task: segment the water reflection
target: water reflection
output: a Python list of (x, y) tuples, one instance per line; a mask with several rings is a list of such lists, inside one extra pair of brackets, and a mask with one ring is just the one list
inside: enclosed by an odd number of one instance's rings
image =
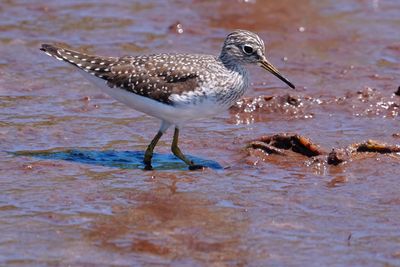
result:
[[(143, 169), (144, 167), (143, 163), (144, 153), (143, 151), (128, 151), (108, 150), (100, 151), (96, 150), (74, 149), (69, 150), (59, 151), (46, 150), (42, 151), (20, 151), (12, 153), (17, 156), (28, 156), (42, 159), (57, 160), (63, 160), (86, 164), (97, 165), (125, 169)], [(187, 165), (171, 154), (160, 154), (154, 153), (152, 163), (154, 170), (187, 170)], [(222, 169), (222, 166), (218, 162), (188, 155), (188, 158), (195, 162), (212, 169)]]
[[(156, 261), (164, 264), (163, 259), (169, 262), (172, 260), (176, 263), (185, 263), (191, 265), (199, 258), (207, 257), (211, 261), (222, 260), (242, 265), (246, 263), (248, 251), (241, 249), (241, 243), (244, 235), (247, 231), (249, 221), (234, 209), (223, 207), (213, 207), (207, 197), (191, 192), (172, 192), (167, 186), (158, 186), (147, 192), (136, 190), (131, 190), (125, 194), (124, 198), (139, 205), (114, 205), (112, 216), (98, 216), (91, 224), (84, 237), (88, 242), (94, 244), (102, 250), (110, 252), (117, 252), (123, 255), (133, 253), (139, 256), (145, 254), (158, 257), (153, 259), (149, 257), (146, 262)], [(186, 257), (192, 255), (192, 260)]]

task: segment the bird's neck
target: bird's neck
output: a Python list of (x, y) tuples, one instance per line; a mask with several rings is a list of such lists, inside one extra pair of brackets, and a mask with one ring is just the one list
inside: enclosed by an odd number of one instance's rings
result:
[[(221, 53), (221, 54), (218, 59), (220, 59), (219, 60), (229, 72), (238, 74), (237, 78), (238, 77), (240, 76), (244, 79), (247, 79), (248, 74), (247, 69), (244, 65), (238, 62), (234, 59), (228, 55)], [(236, 75), (233, 76), (236, 77)]]
[(218, 59), (219, 59), (224, 66), (228, 69), (235, 71), (244, 69), (244, 66), (237, 61), (238, 60), (234, 58), (230, 55), (222, 51)]
[(248, 87), (249, 84), (248, 79), (248, 73), (246, 67), (235, 59), (228, 55), (222, 52), (218, 59), (225, 68), (227, 72), (226, 83), (227, 84), (225, 92), (221, 97), (219, 101), (225, 104), (229, 107), (237, 101), (244, 93)]

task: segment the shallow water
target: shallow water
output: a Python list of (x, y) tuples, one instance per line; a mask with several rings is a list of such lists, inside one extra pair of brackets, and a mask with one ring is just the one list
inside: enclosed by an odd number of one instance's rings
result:
[[(342, 147), (371, 138), (398, 145), (400, 96), (393, 94), (400, 85), (400, 3), (395, 0), (308, 1), (304, 0), (260, 1), (139, 1), (135, 3), (99, 1), (8, 1), (0, 6), (0, 265), (15, 266), (67, 265), (76, 266), (143, 266), (400, 266), (400, 182), (399, 155), (373, 155), (337, 166), (308, 165), (302, 157), (289, 159), (274, 155), (263, 159), (249, 155), (244, 148), (248, 141), (266, 134), (294, 132), (308, 137), (325, 148)], [(57, 42), (89, 53), (116, 55), (179, 51), (218, 54), (224, 36), (234, 28), (245, 28), (259, 33), (266, 42), (269, 59), (298, 87), (295, 91), (288, 89), (277, 79), (257, 68), (251, 68), (253, 82), (247, 100), (217, 118), (194, 122), (181, 131), (181, 148), (192, 157), (204, 161), (210, 168), (204, 171), (190, 172), (170, 154), (171, 132), (164, 136), (157, 148), (155, 171), (142, 171), (139, 157), (159, 126), (156, 120), (127, 108), (104, 95), (86, 81), (72, 68), (48, 57), (37, 49), (44, 42)], [(286, 93), (298, 99), (288, 105)], [(263, 102), (255, 96), (270, 100)]]

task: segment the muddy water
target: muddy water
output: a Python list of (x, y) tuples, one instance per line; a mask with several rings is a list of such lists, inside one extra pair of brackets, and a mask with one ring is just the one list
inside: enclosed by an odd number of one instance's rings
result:
[[(287, 158), (277, 155), (262, 157), (248, 154), (244, 148), (248, 141), (266, 134), (293, 132), (306, 136), (326, 148), (343, 147), (352, 143), (373, 139), (393, 144), (400, 143), (399, 112), (400, 97), (394, 94), (400, 84), (400, 3), (396, 0), (308, 1), (304, 0), (260, 1), (159, 1), (155, 2), (101, 1), (5, 1), (0, 7), (0, 265), (17, 266), (96, 266), (169, 266), (400, 266), (400, 178), (399, 155), (372, 155), (337, 166), (308, 165), (303, 158)], [(269, 59), (298, 87), (296, 91), (289, 90), (277, 79), (257, 68), (252, 68), (252, 85), (246, 100), (218, 118), (194, 122), (183, 129), (181, 140), (182, 149), (211, 168), (201, 172), (190, 172), (169, 153), (171, 133), (162, 139), (157, 150), (155, 171), (142, 171), (141, 154), (158, 127), (158, 121), (125, 107), (99, 92), (73, 69), (42, 54), (38, 49), (41, 42), (57, 42), (86, 52), (110, 55), (179, 51), (217, 54), (224, 36), (235, 27), (257, 31), (266, 40)]]

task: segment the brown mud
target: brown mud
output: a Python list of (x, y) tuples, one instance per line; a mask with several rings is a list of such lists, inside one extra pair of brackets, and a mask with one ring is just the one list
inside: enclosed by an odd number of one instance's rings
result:
[[(399, 153), (386, 154), (348, 151), (349, 145), (365, 140), (379, 140), (379, 144), (399, 144), (400, 3), (396, 0), (365, 0), (197, 1), (24, 1), (4, 0), (0, 7), (0, 266), (400, 266), (400, 182)], [(168, 52), (181, 52), (218, 54), (225, 35), (235, 28), (254, 30), (265, 40), (268, 59), (296, 86), (296, 90), (289, 89), (283, 83), (257, 66), (251, 68), (251, 90), (230, 111), (213, 118), (193, 122), (182, 129), (180, 139), (181, 149), (193, 159), (208, 166), (207, 170), (191, 172), (170, 154), (171, 132), (164, 135), (156, 149), (154, 171), (143, 171), (142, 158), (144, 149), (159, 127), (156, 120), (123, 106), (97, 90), (74, 69), (45, 55), (38, 49), (41, 43), (57, 43), (86, 52), (108, 56)], [(282, 148), (269, 147), (290, 156), (267, 155), (259, 149), (254, 149), (249, 157), (246, 146), (250, 141), (276, 133), (293, 133), (307, 138), (290, 139), (292, 144), (307, 144), (308, 139), (320, 146), (305, 145), (316, 153), (322, 149), (319, 161)], [(330, 152), (332, 161), (344, 161), (336, 166), (325, 163)], [(378, 150), (386, 151), (385, 147), (372, 145)]]
[[(400, 145), (390, 145), (373, 140), (367, 140), (369, 141), (349, 145), (345, 148), (332, 148), (330, 152), (326, 153), (326, 151), (306, 137), (296, 134), (282, 133), (268, 136), (263, 136), (256, 140), (250, 142), (247, 147), (250, 156), (256, 153), (254, 150), (262, 150), (265, 154), (263, 160), (268, 160), (268, 155), (275, 154), (285, 156), (291, 156), (291, 154), (284, 152), (288, 150), (308, 157), (316, 163), (325, 163), (331, 165), (337, 165), (348, 162), (353, 160), (362, 158), (362, 154), (369, 153), (370, 157), (372, 153), (379, 154), (396, 154), (400, 153)], [(400, 161), (400, 157), (395, 157)]]

